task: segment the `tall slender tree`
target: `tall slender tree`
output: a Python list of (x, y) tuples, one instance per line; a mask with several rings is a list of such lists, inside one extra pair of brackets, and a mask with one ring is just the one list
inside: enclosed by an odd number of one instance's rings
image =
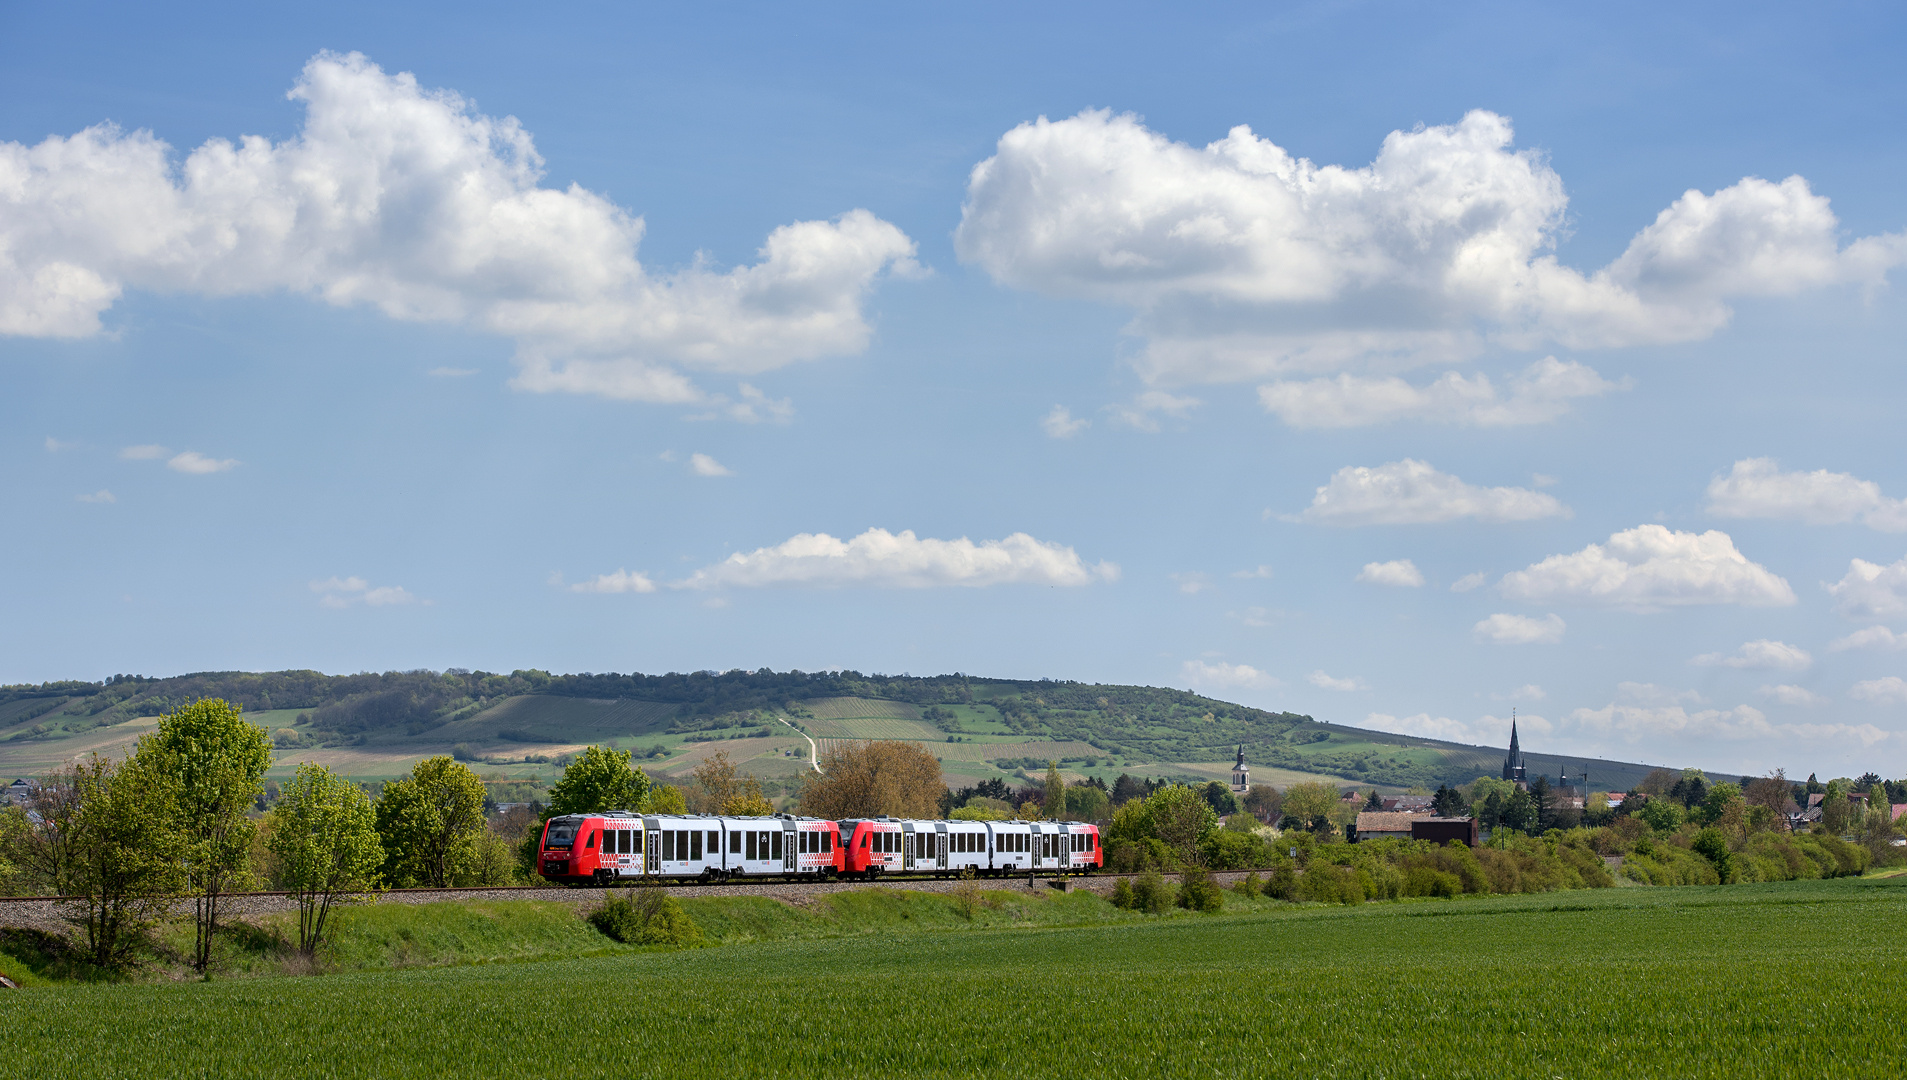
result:
[(73, 769), (77, 809), (68, 825), (71, 860), (69, 887), (79, 901), (70, 919), (80, 926), (90, 960), (103, 967), (123, 966), (143, 931), (164, 915), (181, 885), (188, 854), (176, 815), (180, 804), (177, 778), (147, 756), (134, 755), (122, 765), (96, 754)]
[(194, 902), (195, 939), (192, 966), (202, 974), (207, 970), (222, 894), (246, 887), (250, 883), (249, 856), (256, 827), (249, 815), (263, 789), (263, 777), (271, 762), (271, 742), (263, 728), (242, 719), (241, 710), (220, 699), (202, 699), (161, 717), (156, 730), (140, 740), (134, 756), (173, 777), (178, 806), (175, 818), (182, 833), (184, 883)]
[(419, 762), (408, 776), (385, 785), (375, 806), (377, 829), (385, 854), (385, 877), (394, 883), (445, 887), (476, 861), (478, 841), (486, 826), (483, 814), (484, 785), (473, 771), (444, 754)]
[(377, 834), (374, 809), (364, 790), (320, 765), (305, 763), (284, 790), (272, 813), (272, 828), (266, 845), (280, 860), (284, 882), (300, 906), (299, 949), (309, 957), (321, 941), (331, 907), (338, 895), (372, 888), (385, 855)]

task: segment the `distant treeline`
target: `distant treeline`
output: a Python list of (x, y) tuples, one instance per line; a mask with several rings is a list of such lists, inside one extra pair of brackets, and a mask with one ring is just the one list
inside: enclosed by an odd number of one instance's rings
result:
[(206, 696), (222, 698), (250, 710), (295, 709), (307, 713), (312, 732), (327, 740), (347, 740), (382, 729), (416, 735), (480, 711), (507, 697), (530, 694), (661, 703), (676, 707), (671, 730), (686, 732), (759, 723), (751, 714), (769, 710), (804, 715), (804, 703), (833, 696), (884, 699), (917, 705), (929, 721), (954, 734), (963, 729), (953, 706), (964, 706), (1020, 735), (1086, 742), (1106, 755), (1151, 762), (1228, 760), (1241, 744), (1253, 765), (1351, 776), (1359, 782), (1403, 786), (1468, 781), (1477, 769), (1371, 749), (1370, 742), (1415, 742), (1367, 733), (1334, 733), (1305, 715), (1256, 709), (1176, 689), (1052, 680), (1000, 680), (957, 674), (921, 677), (866, 674), (856, 671), (709, 671), (656, 675), (608, 673), (553, 674), (530, 668), (504, 674), (454, 668), (441, 672), (421, 670), (332, 675), (306, 670), (271, 672), (206, 672), (168, 678), (121, 675), (99, 682), (76, 681), (0, 687), (0, 714), (16, 698), (66, 699), (62, 715), (95, 720), (49, 724), (67, 731), (161, 713)]

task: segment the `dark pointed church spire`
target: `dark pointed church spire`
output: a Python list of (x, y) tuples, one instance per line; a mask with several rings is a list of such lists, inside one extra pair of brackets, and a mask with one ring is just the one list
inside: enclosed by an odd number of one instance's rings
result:
[(1521, 781), (1524, 777), (1524, 764), (1521, 752), (1514, 708), (1513, 711), (1512, 733), (1507, 754), (1503, 765), (1501, 778), (1507, 781)]

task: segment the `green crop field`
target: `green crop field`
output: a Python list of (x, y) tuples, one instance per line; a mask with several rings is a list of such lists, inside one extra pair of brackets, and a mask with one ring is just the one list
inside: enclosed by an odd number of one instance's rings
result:
[(1123, 917), (1061, 928), (903, 929), (725, 945), (715, 948), (407, 971), (157, 985), (75, 986), (0, 995), (9, 1058), (44, 1076), (429, 1076), (454, 1066), (469, 1075), (582, 1076), (722, 1076), (1005, 1076), (1035, 1071), (1094, 1077), (1708, 1077), (1891, 1073), (1907, 1055), (1899, 1003), (1907, 990), (1906, 887), (1873, 879), (1712, 888), (1638, 889), (1339, 908), (1251, 907), (1214, 916)]

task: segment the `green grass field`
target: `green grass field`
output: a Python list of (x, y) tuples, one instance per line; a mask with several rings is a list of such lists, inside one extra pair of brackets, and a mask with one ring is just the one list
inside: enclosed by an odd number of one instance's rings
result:
[(1004, 907), (987, 929), (969, 929), (944, 911), (930, 921), (900, 918), (920, 897), (838, 923), (834, 936), (795, 935), (778, 921), (814, 928), (802, 911), (758, 901), (760, 932), (741, 933), (698, 904), (695, 915), (732, 944), (715, 948), (405, 971), (159, 985), (73, 986), (0, 995), (9, 1058), (47, 1076), (428, 1076), (453, 1067), (471, 1075), (584, 1076), (890, 1076), (957, 1077), (1050, 1073), (1097, 1077), (1682, 1077), (1890, 1073), (1907, 1054), (1899, 1003), (1907, 982), (1901, 934), (1907, 886), (1871, 879), (1735, 887), (1621, 890), (1332, 908), (1247, 905), (1217, 916), (1130, 917), (1082, 895), (1053, 907), (1080, 916), (1066, 927), (1015, 928)]

